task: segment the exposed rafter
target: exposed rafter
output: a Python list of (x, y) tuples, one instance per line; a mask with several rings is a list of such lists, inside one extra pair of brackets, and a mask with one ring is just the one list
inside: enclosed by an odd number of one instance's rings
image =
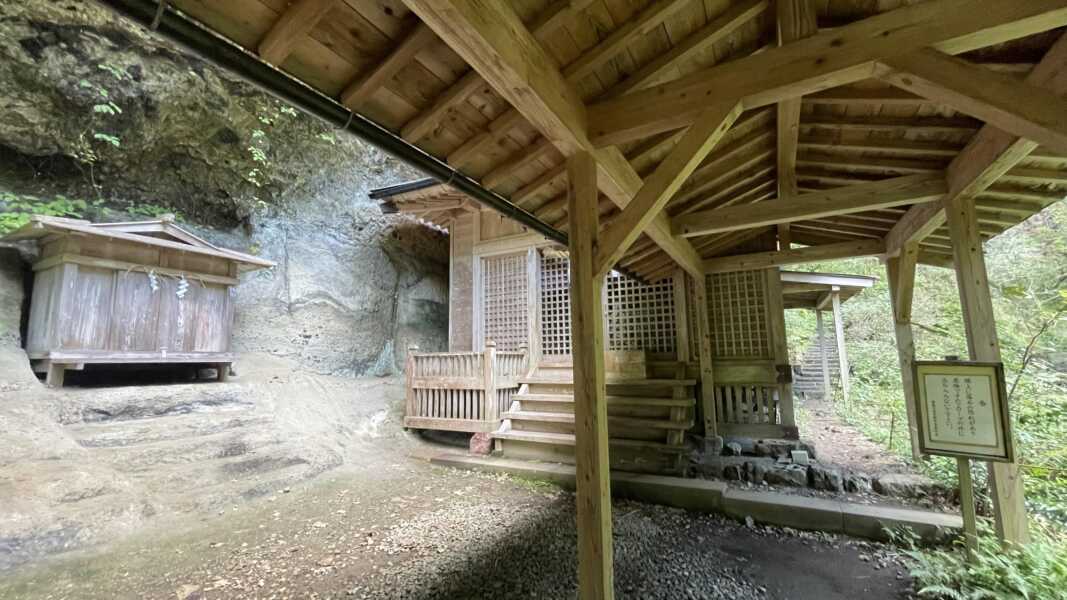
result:
[(310, 32), (318, 23), (334, 6), (336, 0), (299, 0), (286, 9), (257, 47), (260, 58), (269, 63), (276, 65), (281, 65), (292, 51), (298, 41)]
[[(799, 137), (799, 127), (801, 112), (801, 96), (781, 100), (777, 105), (777, 174), (779, 198), (790, 198), (798, 194), (796, 175), (796, 162)], [(818, 29), (814, 4), (807, 0), (777, 0), (777, 28), (779, 47), (810, 36), (816, 33)], [(787, 249), (790, 245), (789, 225), (785, 223), (778, 225), (779, 244)]]
[(832, 190), (754, 204), (722, 208), (675, 217), (672, 221), (673, 231), (678, 235), (691, 237), (727, 231), (814, 219), (827, 216), (840, 215), (905, 205), (940, 200), (948, 190), (941, 172), (906, 176)]
[[(408, 0), (408, 5), (429, 26), (488, 81), (547, 138), (552, 139), (564, 155), (592, 151), (600, 172), (599, 183), (602, 190), (619, 208), (625, 208), (641, 188), (643, 181), (617, 149), (595, 150), (587, 137), (585, 125), (585, 108), (580, 98), (508, 5), (479, 3), (472, 0), (452, 0), (446, 3), (427, 0)], [(661, 213), (645, 230), (678, 264), (697, 277), (701, 272), (699, 256), (688, 241), (671, 235), (668, 219)]]
[[(1005, 173), (1015, 166), (1038, 147), (1035, 142), (1005, 132), (991, 125), (985, 125), (959, 155), (955, 157), (946, 171), (949, 187), (948, 198), (965, 197), (978, 197)], [(911, 208), (886, 237), (887, 252), (894, 256), (909, 243), (922, 240), (945, 222), (944, 203), (935, 203)], [(1067, 71), (1063, 67), (1067, 62), (1067, 34), (1059, 38), (1025, 80), (1028, 85), (1041, 87), (1054, 94), (1067, 94)]]
[(590, 136), (597, 145), (609, 145), (684, 126), (691, 122), (710, 97), (721, 101), (725, 92), (743, 101), (746, 108), (764, 106), (785, 99), (868, 78), (874, 73), (875, 62), (930, 46), (951, 55), (1067, 25), (1067, 4), (1061, 0), (1031, 0), (1027, 2), (988, 2), (981, 0), (937, 0), (904, 7), (748, 57), (710, 68), (671, 82), (590, 106)]
[(342, 93), (340, 97), (342, 103), (353, 109), (358, 109), (381, 87), (387, 83), (421, 51), (437, 39), (433, 32), (423, 24), (419, 22), (400, 44), (396, 47), (368, 73), (351, 83)]
[(878, 255), (884, 253), (884, 242), (878, 238), (869, 240), (850, 241), (774, 251), (708, 259), (704, 263), (705, 270), (709, 273), (737, 271), (839, 259), (846, 258)]
[(887, 82), (940, 103), (952, 106), (961, 112), (971, 115), (1006, 132), (1035, 141), (1061, 153), (1067, 153), (1067, 102), (1054, 93), (1040, 87), (1021, 82), (1013, 76), (995, 72), (934, 50), (928, 49), (887, 59), (882, 63), (888, 71), (879, 76)]

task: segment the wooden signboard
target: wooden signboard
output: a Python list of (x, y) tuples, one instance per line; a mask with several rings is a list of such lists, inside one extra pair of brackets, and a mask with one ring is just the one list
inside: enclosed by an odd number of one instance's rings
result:
[(1004, 462), (1013, 462), (1013, 455), (1003, 367), (1000, 363), (984, 363), (953, 361), (915, 361), (916, 408), (921, 452), (930, 454)]

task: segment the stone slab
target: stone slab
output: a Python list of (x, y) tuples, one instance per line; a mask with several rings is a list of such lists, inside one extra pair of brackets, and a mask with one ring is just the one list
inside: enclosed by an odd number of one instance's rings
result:
[[(840, 533), (877, 540), (887, 540), (885, 529), (900, 526), (910, 527), (926, 541), (940, 541), (957, 535), (962, 528), (962, 518), (958, 515), (895, 507), (858, 504), (822, 498), (816, 498), (772, 492), (731, 489), (723, 482), (652, 475), (612, 472), (612, 494), (621, 497), (681, 508), (698, 512), (719, 512), (743, 521), (747, 516), (760, 523), (801, 529)], [(430, 456), (429, 461), (435, 465), (494, 473), (505, 473), (518, 477), (552, 482), (572, 490), (575, 484), (574, 466), (444, 453)]]
[(742, 520), (750, 516), (757, 522), (801, 529), (840, 533), (844, 531), (841, 502), (819, 498), (813, 498), (777, 493), (728, 489), (723, 498), (724, 512), (728, 515)]

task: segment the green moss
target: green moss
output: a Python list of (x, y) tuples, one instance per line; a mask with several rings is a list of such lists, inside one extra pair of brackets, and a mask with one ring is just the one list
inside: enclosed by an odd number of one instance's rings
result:
[(62, 217), (81, 218), (89, 206), (86, 201), (79, 199), (71, 199), (61, 195), (56, 196), (50, 199), (44, 199), (30, 195), (19, 195), (8, 192), (0, 192), (0, 236), (21, 227), (27, 223), (32, 215), (58, 216)]

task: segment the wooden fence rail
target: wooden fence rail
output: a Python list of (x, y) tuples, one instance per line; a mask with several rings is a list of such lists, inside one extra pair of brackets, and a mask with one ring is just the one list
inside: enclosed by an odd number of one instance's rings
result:
[(512, 396), (519, 386), (518, 380), (527, 370), (528, 353), (524, 350), (497, 352), (494, 342), (489, 341), (484, 352), (432, 353), (417, 353), (418, 347), (410, 347), (405, 370), (407, 379), (407, 404), (404, 423), (407, 428), (476, 432), (491, 432), (499, 427), (501, 413), (507, 410)]

